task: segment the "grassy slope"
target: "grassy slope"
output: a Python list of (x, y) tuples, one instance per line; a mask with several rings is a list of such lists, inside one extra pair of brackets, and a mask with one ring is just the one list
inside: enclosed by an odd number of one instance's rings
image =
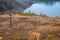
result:
[(31, 16), (30, 14), (30, 16), (28, 15), (25, 16), (17, 14), (12, 14), (12, 26), (11, 28), (9, 23), (10, 21), (9, 20), (10, 18), (8, 14), (3, 14), (5, 15), (0, 15), (0, 37), (3, 37), (2, 40), (20, 40), (24, 39), (25, 40), (25, 39), (32, 40), (36, 40), (34, 39), (39, 40), (60, 40), (60, 18), (56, 17), (44, 17), (36, 15)]

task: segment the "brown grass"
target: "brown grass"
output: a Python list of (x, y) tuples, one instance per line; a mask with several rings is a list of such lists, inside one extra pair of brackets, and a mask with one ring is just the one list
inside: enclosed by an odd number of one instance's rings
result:
[(12, 27), (10, 27), (10, 18), (9, 14), (2, 14), (4, 15), (0, 15), (0, 37), (4, 37), (3, 38), (2, 40), (60, 40), (60, 18), (52, 17), (43, 17), (35, 15), (33, 16), (27, 16), (16, 14), (12, 14)]

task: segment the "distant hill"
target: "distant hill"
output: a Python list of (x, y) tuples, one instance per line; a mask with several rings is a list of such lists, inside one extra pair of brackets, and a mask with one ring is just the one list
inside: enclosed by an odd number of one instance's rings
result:
[(35, 2), (38, 1), (47, 1), (45, 2), (52, 1), (60, 1), (60, 0), (0, 0), (0, 12), (3, 12), (9, 10), (10, 11), (14, 10), (12, 11), (22, 11), (27, 8)]
[(14, 11), (17, 10), (21, 10), (21, 11), (30, 6), (33, 2), (31, 2), (31, 0), (30, 1), (26, 0), (28, 1), (24, 0), (7, 0), (3, 1), (5, 0), (0, 0), (0, 12), (2, 12), (13, 9)]

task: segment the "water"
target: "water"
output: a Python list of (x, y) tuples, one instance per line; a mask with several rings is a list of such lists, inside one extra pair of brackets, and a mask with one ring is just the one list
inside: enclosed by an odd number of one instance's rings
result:
[(30, 7), (23, 11), (25, 12), (29, 12), (30, 10), (30, 12), (38, 14), (43, 13), (49, 16), (60, 16), (60, 1), (57, 1), (53, 2), (39, 2), (33, 3)]

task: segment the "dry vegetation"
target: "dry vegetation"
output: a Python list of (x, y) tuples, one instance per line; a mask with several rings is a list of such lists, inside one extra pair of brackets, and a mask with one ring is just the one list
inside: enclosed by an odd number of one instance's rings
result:
[[(33, 14), (32, 16), (32, 14), (28, 14), (27, 12), (27, 14), (23, 14), (20, 12), (17, 14), (10, 13), (13, 15), (8, 16), (10, 15), (8, 14), (1, 14), (0, 17), (0, 40), (60, 40), (60, 18), (58, 17), (45, 17), (44, 15), (44, 17)], [(11, 18), (9, 17), (11, 16)]]

